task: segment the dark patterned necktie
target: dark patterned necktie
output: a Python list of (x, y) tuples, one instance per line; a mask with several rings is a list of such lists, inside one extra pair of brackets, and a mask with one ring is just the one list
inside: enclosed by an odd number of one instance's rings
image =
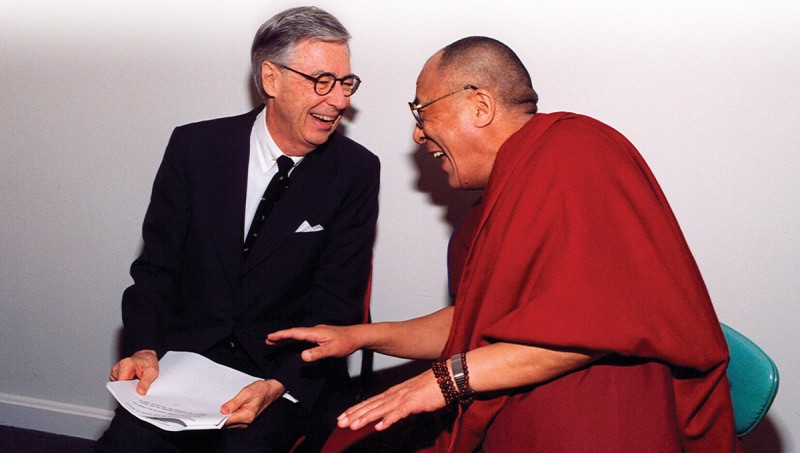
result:
[(269, 183), (260, 201), (243, 245), (243, 254), (246, 256), (257, 238), (262, 226), (271, 211), (289, 187), (289, 179), (288, 174), (294, 163), (290, 157), (283, 155), (277, 159), (278, 171)]

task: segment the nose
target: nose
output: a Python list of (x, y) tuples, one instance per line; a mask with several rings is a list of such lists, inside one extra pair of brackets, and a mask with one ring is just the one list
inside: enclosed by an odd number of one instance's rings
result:
[(413, 138), (415, 142), (421, 145), (425, 143), (427, 139), (422, 128), (419, 124), (415, 124), (415, 128), (413, 134)]
[(344, 91), (340, 83), (336, 83), (334, 87), (331, 92), (326, 95), (326, 102), (327, 102), (338, 110), (342, 110), (346, 109), (349, 105), (350, 101), (349, 97), (344, 96)]

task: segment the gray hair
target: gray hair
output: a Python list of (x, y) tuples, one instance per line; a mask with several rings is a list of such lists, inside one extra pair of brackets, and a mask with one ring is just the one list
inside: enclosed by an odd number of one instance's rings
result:
[(262, 65), (265, 60), (282, 65), (287, 65), (298, 43), (306, 40), (332, 42), (348, 45), (350, 35), (344, 26), (331, 14), (317, 7), (297, 7), (288, 9), (275, 15), (261, 26), (255, 36), (251, 50), (251, 57), (252, 71), (256, 88), (263, 99), (268, 98), (261, 83)]
[(442, 49), (438, 69), (444, 75), (449, 77), (458, 76), (465, 79), (459, 79), (459, 83), (469, 83), (494, 91), (501, 103), (510, 108), (518, 108), (530, 114), (537, 112), (538, 95), (533, 88), (530, 76), (524, 65), (515, 53), (506, 45), (496, 39), (480, 36), (471, 36), (457, 41)]

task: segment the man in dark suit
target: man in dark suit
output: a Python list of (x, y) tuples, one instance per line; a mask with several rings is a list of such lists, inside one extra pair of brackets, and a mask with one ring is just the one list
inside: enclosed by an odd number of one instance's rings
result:
[[(147, 425), (120, 408), (110, 426), (97, 445), (103, 451), (198, 451), (288, 451), (301, 435), (306, 449), (318, 449), (335, 422), (334, 417), (349, 403), (347, 365), (341, 358), (311, 365), (301, 361), (298, 348), (263, 344), (266, 333), (296, 325), (355, 324), (363, 318), (363, 299), (369, 277), (378, 208), (379, 160), (366, 149), (335, 131), (361, 80), (350, 72), (347, 30), (333, 16), (315, 7), (285, 10), (260, 27), (252, 47), (253, 75), (266, 105), (248, 114), (176, 127), (156, 177), (143, 228), (144, 249), (130, 269), (135, 283), (123, 293), (124, 358), (111, 368), (110, 380), (141, 379), (137, 390), (143, 395), (158, 375), (158, 359), (168, 350), (192, 351), (262, 379), (244, 388), (220, 410), (230, 415), (225, 428), (247, 428), (172, 433)], [(272, 179), (281, 180), (278, 192), (268, 187)]]

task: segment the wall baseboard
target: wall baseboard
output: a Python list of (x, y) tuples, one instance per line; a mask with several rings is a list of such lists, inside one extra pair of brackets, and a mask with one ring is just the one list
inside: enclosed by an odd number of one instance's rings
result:
[(0, 393), (0, 424), (22, 428), (54, 433), (89, 439), (97, 439), (104, 432), (115, 412), (109, 410), (71, 404), (36, 398), (4, 393)]

